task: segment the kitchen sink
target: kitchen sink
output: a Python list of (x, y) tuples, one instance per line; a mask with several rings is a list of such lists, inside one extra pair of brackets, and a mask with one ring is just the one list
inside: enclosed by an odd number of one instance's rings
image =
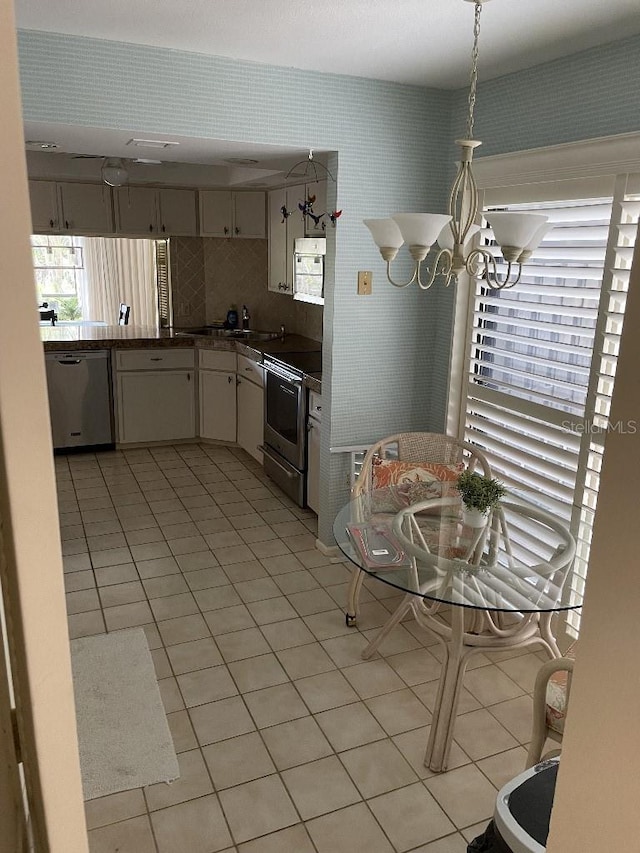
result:
[(281, 334), (277, 332), (254, 330), (228, 329), (217, 329), (205, 327), (191, 330), (176, 331), (176, 335), (185, 336), (207, 337), (254, 342), (276, 340)]

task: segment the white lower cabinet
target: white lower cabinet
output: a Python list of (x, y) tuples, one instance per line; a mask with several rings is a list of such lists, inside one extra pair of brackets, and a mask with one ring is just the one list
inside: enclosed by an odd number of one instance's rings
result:
[(228, 442), (236, 442), (236, 400), (235, 373), (227, 373), (205, 370), (200, 370), (199, 375), (200, 410), (200, 426), (199, 435), (204, 438)]
[(199, 350), (199, 437), (226, 442), (236, 442), (236, 354), (227, 351)]
[(320, 495), (320, 455), (322, 398), (319, 393), (310, 390), (309, 397), (309, 414), (307, 422), (307, 474), (306, 497), (308, 507), (317, 514), (319, 513)]
[(189, 439), (195, 437), (195, 413), (194, 370), (189, 370), (151, 370), (118, 373), (118, 410), (119, 442), (131, 443)]
[(237, 399), (237, 444), (254, 458), (262, 464), (264, 456), (259, 448), (264, 442), (264, 391), (262, 385), (262, 367), (239, 355), (238, 360)]
[(189, 348), (160, 348), (149, 349), (124, 349), (115, 351), (117, 416), (118, 430), (118, 443), (125, 444), (189, 439), (196, 437), (194, 350)]

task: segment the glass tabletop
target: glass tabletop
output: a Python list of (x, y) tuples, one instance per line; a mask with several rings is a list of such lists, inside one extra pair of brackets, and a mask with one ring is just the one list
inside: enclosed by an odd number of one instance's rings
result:
[(403, 591), (434, 601), (482, 610), (531, 613), (574, 609), (581, 605), (569, 604), (563, 599), (563, 590), (575, 556), (575, 542), (566, 526), (554, 516), (519, 496), (509, 495), (491, 513), (482, 528), (470, 527), (463, 518), (461, 501), (457, 498), (442, 498), (424, 501), (402, 509), (375, 506), (367, 494), (344, 505), (335, 519), (333, 529), (335, 539), (342, 553), (353, 563), (372, 577)]

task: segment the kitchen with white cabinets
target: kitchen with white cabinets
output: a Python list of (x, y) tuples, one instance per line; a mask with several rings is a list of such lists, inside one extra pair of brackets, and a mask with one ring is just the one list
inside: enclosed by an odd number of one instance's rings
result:
[[(173, 442), (199, 441), (237, 445), (263, 465), (265, 380), (261, 350), (230, 346), (217, 347), (198, 334), (206, 325), (222, 325), (229, 310), (246, 307), (246, 325), (282, 335), (275, 347), (284, 360), (288, 351), (317, 350), (319, 366), (322, 331), (322, 306), (297, 304), (292, 298), (295, 239), (325, 234), (327, 218), (311, 215), (326, 207), (325, 181), (259, 190), (243, 187), (231, 189), (129, 183), (111, 187), (94, 181), (66, 179), (67, 173), (45, 175), (37, 171), (30, 183), (34, 233), (167, 239), (174, 329), (136, 328), (135, 315), (126, 329), (103, 325), (42, 330), (46, 349), (59, 349), (57, 341), (73, 339), (76, 348), (89, 339), (94, 347), (101, 338), (110, 355), (112, 414), (115, 446), (125, 448)], [(319, 426), (317, 420), (308, 434), (313, 441), (311, 500), (318, 512), (318, 472)], [(307, 505), (306, 484), (296, 500)], [(316, 374), (313, 387), (319, 392), (321, 379)], [(271, 285), (278, 270), (280, 287)], [(87, 162), (82, 159), (78, 161), (86, 174)], [(308, 389), (304, 388), (306, 418)]]

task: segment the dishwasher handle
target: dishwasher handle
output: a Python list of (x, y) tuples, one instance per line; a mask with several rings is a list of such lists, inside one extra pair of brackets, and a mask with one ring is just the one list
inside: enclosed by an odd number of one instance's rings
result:
[(81, 363), (82, 359), (78, 358), (76, 359), (59, 359), (58, 358), (57, 363), (61, 365), (76, 365)]

